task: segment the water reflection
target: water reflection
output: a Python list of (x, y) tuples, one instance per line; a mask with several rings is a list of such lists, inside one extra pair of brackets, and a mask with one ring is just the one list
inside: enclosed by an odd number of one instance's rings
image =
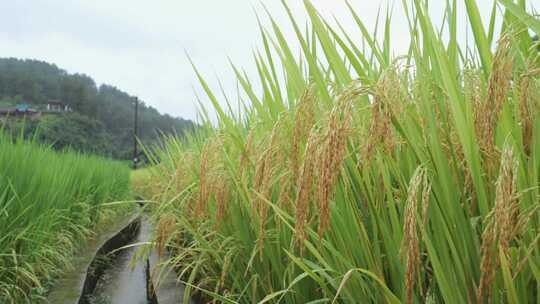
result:
[[(121, 251), (114, 259), (98, 282), (94, 295), (90, 301), (93, 304), (148, 304), (146, 289), (145, 262), (141, 261), (136, 261), (136, 263), (131, 263), (137, 249), (136, 247), (131, 247)], [(133, 242), (136, 243), (143, 241), (142, 239), (147, 229), (141, 229), (138, 236)]]

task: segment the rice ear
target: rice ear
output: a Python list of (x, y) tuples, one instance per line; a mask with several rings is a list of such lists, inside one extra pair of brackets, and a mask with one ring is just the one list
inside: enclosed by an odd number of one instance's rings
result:
[(492, 289), (492, 283), (494, 279), (497, 264), (499, 261), (499, 251), (508, 256), (510, 246), (510, 242), (515, 236), (517, 221), (519, 206), (519, 200), (517, 194), (517, 171), (518, 165), (512, 148), (507, 146), (503, 151), (500, 164), (499, 175), (496, 184), (496, 192), (494, 208), (487, 221), (484, 231), (482, 235), (480, 272), (481, 274), (479, 285), (477, 291), (477, 303), (483, 303), (485, 298), (490, 300)]
[(304, 160), (298, 180), (297, 185), (298, 192), (296, 196), (295, 207), (295, 238), (297, 247), (303, 252), (304, 246), (304, 242), (307, 236), (306, 231), (306, 226), (309, 214), (310, 202), (312, 198), (312, 190), (315, 173), (315, 167), (317, 147), (318, 131), (314, 128), (310, 133), (304, 154)]
[[(425, 225), (427, 218), (427, 213), (429, 198), (430, 186), (428, 185), (426, 171), (424, 167), (418, 167), (415, 172), (410, 181), (408, 190), (408, 194), (404, 209), (403, 239), (401, 244), (400, 253), (402, 261), (405, 262), (406, 267), (405, 276), (406, 303), (413, 303), (413, 296), (417, 273), (420, 269), (420, 242), (418, 230), (418, 225)], [(423, 205), (420, 214), (418, 203), (420, 197)], [(423, 220), (417, 220), (418, 214), (422, 215)]]
[(484, 157), (485, 166), (490, 176), (494, 175), (498, 161), (498, 157), (495, 145), (495, 132), (503, 107), (507, 100), (512, 80), (513, 64), (513, 60), (511, 52), (511, 40), (509, 34), (505, 34), (500, 38), (494, 58), (492, 71), (488, 83), (486, 100), (482, 104), (477, 118), (480, 131), (478, 135), (481, 144), (480, 144)]
[(320, 238), (325, 230), (329, 225), (329, 205), (335, 183), (341, 171), (341, 166), (347, 154), (347, 144), (351, 135), (352, 113), (354, 108), (353, 104), (358, 98), (366, 93), (366, 89), (357, 82), (353, 82), (341, 92), (336, 101), (334, 107), (330, 113), (328, 120), (320, 139), (320, 151), (318, 155), (318, 159), (317, 192), (316, 190), (319, 210), (319, 223), (318, 232)]

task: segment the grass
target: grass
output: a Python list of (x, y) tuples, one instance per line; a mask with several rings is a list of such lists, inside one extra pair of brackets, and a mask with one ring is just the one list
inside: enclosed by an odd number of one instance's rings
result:
[[(529, 15), (527, 1), (500, 0), (492, 12), (489, 25), (483, 25), (475, 0), (463, 1), (475, 42), (462, 46), (457, 38), (457, 1), (448, 1), (442, 28), (435, 28), (423, 0), (402, 1), (402, 9), (407, 17), (411, 41), (405, 56), (391, 58), (390, 16), (378, 21), (383, 37), (371, 33), (351, 6), (351, 16), (356, 22), (363, 37), (353, 37), (326, 22), (308, 0), (304, 1), (311, 24), (304, 30), (283, 2), (297, 37), (296, 42), (286, 41), (279, 26), (269, 15), (270, 29), (261, 27), (262, 49), (254, 54), (259, 75), (255, 80), (233, 67), (247, 98), (242, 113), (227, 110), (235, 107), (222, 105), (196, 69), (198, 77), (219, 118), (216, 127), (208, 117), (209, 110), (203, 109), (204, 127), (185, 141), (170, 137), (148, 172), (145, 194), (158, 203), (152, 210), (157, 226), (156, 247), (173, 252), (171, 262), (179, 271), (179, 279), (188, 284), (186, 296), (195, 292), (221, 303), (536, 303), (540, 302), (540, 216), (539, 209), (540, 129), (538, 88), (540, 71), (538, 52), (526, 30), (530, 29), (540, 35), (540, 22)], [(292, 49), (298, 44), (302, 53), (299, 58)]]
[(51, 280), (70, 264), (70, 260), (77, 246), (89, 236), (105, 211), (112, 212), (110, 208), (102, 208), (102, 204), (113, 199), (123, 199), (127, 193), (129, 181), (129, 168), (122, 164), (95, 157), (83, 155), (67, 151), (60, 153), (54, 151), (49, 147), (14, 139), (4, 134), (0, 135), (0, 303), (21, 303), (38, 301), (46, 292)]

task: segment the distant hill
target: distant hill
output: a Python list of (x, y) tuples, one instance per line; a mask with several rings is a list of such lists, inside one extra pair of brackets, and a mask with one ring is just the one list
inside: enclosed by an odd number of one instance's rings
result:
[[(0, 58), (0, 107), (7, 107), (22, 103), (38, 108), (53, 100), (69, 105), (73, 112), (62, 115), (44, 118), (24, 123), (26, 134), (32, 134), (38, 129), (39, 139), (59, 149), (69, 146), (79, 151), (96, 153), (119, 159), (131, 159), (134, 109), (133, 105), (134, 97), (110, 85), (102, 85), (98, 87), (92, 78), (83, 74), (70, 74), (53, 64), (35, 60), (24, 60), (12, 58)], [(150, 144), (156, 141), (161, 134), (181, 134), (185, 131), (194, 127), (194, 122), (165, 114), (161, 114), (154, 108), (141, 101), (139, 105), (139, 137), (143, 143)], [(10, 119), (6, 128), (18, 130), (22, 128), (21, 120)]]

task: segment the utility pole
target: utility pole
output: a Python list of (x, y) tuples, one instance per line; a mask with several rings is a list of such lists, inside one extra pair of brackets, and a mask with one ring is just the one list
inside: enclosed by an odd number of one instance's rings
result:
[(138, 137), (138, 103), (139, 105), (138, 97), (135, 97), (134, 121), (134, 127), (133, 142), (134, 146), (133, 151), (133, 169), (137, 169), (137, 165), (139, 160), (138, 157), (137, 145)]

